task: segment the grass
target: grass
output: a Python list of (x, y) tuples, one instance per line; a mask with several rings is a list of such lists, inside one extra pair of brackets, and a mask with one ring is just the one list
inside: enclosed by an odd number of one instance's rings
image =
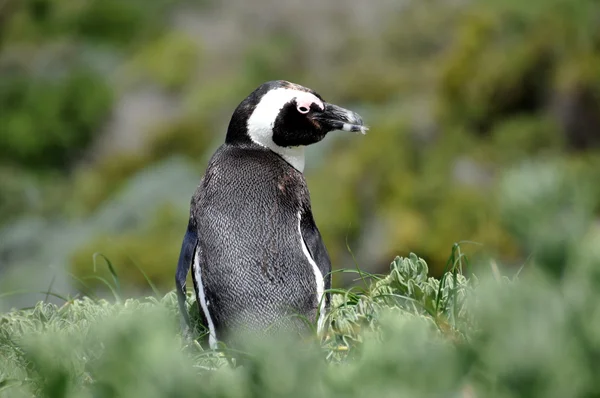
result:
[[(115, 289), (115, 302), (87, 297), (66, 300), (62, 306), (39, 302), (32, 308), (0, 315), (0, 397), (323, 397), (600, 397), (600, 386), (596, 377), (600, 356), (600, 226), (593, 222), (593, 211), (580, 196), (578, 180), (555, 173), (552, 185), (535, 176), (548, 174), (547, 166), (533, 165), (507, 176), (501, 207), (516, 235), (521, 237), (524, 251), (532, 254), (522, 269), (504, 268), (494, 262), (471, 264), (463, 251), (464, 244), (453, 245), (445, 273), (439, 279), (430, 276), (426, 262), (414, 254), (394, 259), (386, 275), (370, 275), (358, 270), (339, 271), (356, 273), (359, 285), (350, 289), (334, 289), (324, 338), (289, 339), (258, 342), (251, 353), (235, 353), (225, 347), (216, 351), (204, 349), (197, 341), (182, 339), (175, 293), (141, 299), (123, 299)], [(191, 333), (197, 340), (206, 332), (199, 321), (196, 303), (190, 293), (187, 304), (190, 317), (197, 326)], [(233, 356), (244, 356), (244, 366), (234, 366)], [(543, 203), (549, 210), (539, 210)]]
[[(492, 271), (485, 281), (465, 277), (460, 271), (466, 260), (457, 244), (452, 251), (450, 270), (440, 279), (429, 277), (426, 263), (415, 255), (394, 260), (387, 275), (360, 275), (369, 285), (332, 291), (332, 308), (327, 317), (328, 329), (324, 340), (280, 341), (258, 344), (252, 354), (246, 353), (244, 367), (232, 367), (232, 352), (225, 348), (215, 351), (205, 349), (196, 340), (189, 342), (180, 337), (176, 298), (173, 291), (161, 298), (129, 299), (112, 302), (87, 298), (69, 299), (61, 306), (40, 302), (33, 308), (0, 315), (0, 397), (161, 397), (214, 396), (228, 397), (311, 396), (408, 396), (412, 397), (535, 396), (595, 396), (574, 394), (580, 390), (598, 391), (592, 377), (592, 368), (586, 369), (585, 353), (595, 355), (590, 339), (599, 331), (590, 325), (575, 334), (567, 332), (589, 317), (577, 318), (578, 311), (561, 297), (568, 285), (539, 272), (526, 285), (522, 280), (494, 279)], [(205, 331), (199, 321), (194, 297), (188, 295), (188, 310), (198, 327), (192, 333), (199, 339)], [(564, 377), (555, 376), (569, 370)]]
[[(205, 349), (199, 343), (206, 331), (199, 321), (197, 306), (192, 293), (188, 293), (188, 311), (197, 328), (191, 332), (196, 339), (190, 341), (180, 338), (178, 309), (174, 292), (170, 292), (161, 299), (154, 298), (122, 300), (116, 288), (111, 286), (115, 296), (114, 302), (86, 297), (66, 300), (62, 306), (39, 302), (34, 308), (7, 313), (0, 317), (0, 396), (186, 396), (207, 388), (200, 380), (226, 375), (259, 372), (271, 372), (271, 366), (286, 361), (288, 377), (301, 371), (302, 360), (317, 364), (321, 371), (334, 372), (356, 361), (365, 347), (365, 339), (380, 333), (381, 326), (400, 322), (410, 330), (415, 328), (433, 341), (451, 346), (449, 341), (444, 343), (443, 335), (463, 335), (462, 324), (451, 314), (463, 311), (450, 309), (463, 306), (467, 290), (471, 289), (469, 281), (461, 275), (446, 278), (445, 282), (429, 277), (426, 263), (412, 253), (408, 258), (396, 258), (391, 265), (389, 275), (383, 276), (356, 271), (365, 285), (348, 290), (332, 290), (332, 310), (327, 314), (328, 331), (320, 342), (316, 337), (303, 342), (277, 342), (267, 346), (258, 346), (255, 354), (243, 353), (249, 364), (241, 368), (232, 366), (234, 353), (224, 347), (216, 351)], [(277, 376), (277, 383), (257, 386), (257, 396), (264, 387), (288, 395), (294, 383), (282, 387)], [(222, 386), (213, 385), (215, 393), (231, 383), (225, 378)], [(285, 348), (285, 357), (278, 357), (274, 347)], [(109, 261), (105, 259), (114, 277), (114, 282), (118, 287), (118, 279)], [(162, 375), (165, 386), (157, 385), (156, 375)], [(149, 389), (134, 386), (141, 382)], [(268, 375), (259, 373), (256, 377), (264, 378)], [(276, 355), (273, 361), (265, 359)]]

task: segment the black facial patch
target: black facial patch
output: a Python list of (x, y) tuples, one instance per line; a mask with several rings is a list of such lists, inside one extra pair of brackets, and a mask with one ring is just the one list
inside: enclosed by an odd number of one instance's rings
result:
[(276, 145), (284, 147), (307, 145), (318, 142), (323, 139), (328, 131), (323, 129), (321, 125), (311, 117), (312, 113), (322, 111), (316, 104), (312, 104), (309, 112), (304, 114), (300, 113), (297, 109), (297, 105), (295, 101), (291, 101), (283, 107), (275, 121), (273, 129), (273, 141)]

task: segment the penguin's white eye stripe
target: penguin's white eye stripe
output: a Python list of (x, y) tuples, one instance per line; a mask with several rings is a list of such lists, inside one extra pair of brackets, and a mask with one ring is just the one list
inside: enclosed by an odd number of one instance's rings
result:
[(298, 105), (297, 109), (300, 113), (304, 114), (308, 113), (310, 109), (303, 105), (299, 106)]

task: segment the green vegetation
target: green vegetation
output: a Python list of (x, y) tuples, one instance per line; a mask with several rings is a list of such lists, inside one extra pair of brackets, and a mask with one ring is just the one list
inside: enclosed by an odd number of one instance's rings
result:
[(84, 147), (90, 143), (94, 130), (108, 112), (111, 98), (111, 93), (108, 87), (96, 74), (83, 70), (69, 72), (64, 78), (57, 81), (56, 76), (44, 77), (20, 76), (12, 76), (8, 79), (3, 79), (0, 89), (0, 107), (6, 114), (3, 124), (3, 130), (0, 136), (0, 156), (6, 162), (34, 168), (65, 168), (73, 158), (77, 149)]
[[(41, 302), (31, 309), (8, 313), (1, 317), (0, 352), (0, 396), (5, 397), (33, 394), (46, 397), (77, 396), (195, 396), (202, 394), (231, 396), (244, 389), (252, 396), (286, 395), (291, 392), (322, 396), (328, 389), (352, 392), (355, 386), (348, 382), (354, 374), (373, 365), (383, 346), (367, 342), (369, 338), (377, 336), (385, 342), (385, 333), (400, 332), (399, 338), (411, 339), (414, 348), (414, 337), (419, 336), (420, 349), (434, 349), (438, 356), (454, 358), (452, 343), (443, 338), (445, 331), (467, 332), (468, 327), (463, 309), (466, 295), (471, 286), (457, 269), (442, 282), (427, 276), (427, 264), (412, 254), (410, 258), (398, 258), (392, 263), (390, 275), (384, 278), (375, 277), (376, 282), (362, 292), (350, 291), (334, 294), (328, 336), (319, 347), (313, 339), (300, 343), (291, 343), (285, 351), (274, 351), (283, 341), (270, 347), (259, 345), (259, 351), (247, 354), (252, 361), (243, 368), (231, 368), (227, 360), (231, 354), (225, 349), (219, 354), (204, 350), (195, 342), (182, 349), (180, 339), (176, 337), (178, 331), (177, 304), (173, 291), (161, 299), (129, 300), (112, 304), (105, 300), (69, 299), (61, 307)], [(187, 298), (193, 320), (198, 321), (196, 304), (190, 293)], [(435, 390), (461, 387), (449, 379)], [(410, 366), (413, 359), (407, 357), (403, 366)], [(203, 333), (200, 326), (196, 332), (197, 337)], [(279, 367), (278, 374), (271, 374), (275, 367)], [(300, 382), (307, 376), (310, 383)]]
[[(203, 348), (197, 341), (181, 339), (175, 292), (144, 299), (122, 299), (113, 279), (114, 302), (86, 297), (66, 298), (61, 306), (40, 302), (30, 309), (11, 311), (0, 316), (0, 397), (163, 397), (167, 396), (274, 397), (361, 397), (365, 396), (458, 397), (596, 397), (600, 392), (595, 375), (599, 352), (600, 313), (596, 305), (600, 299), (600, 230), (590, 217), (594, 208), (590, 187), (577, 173), (566, 171), (561, 163), (537, 162), (509, 170), (502, 178), (499, 191), (503, 223), (532, 255), (515, 274), (491, 260), (470, 261), (464, 253), (467, 243), (454, 245), (441, 279), (430, 276), (427, 262), (413, 254), (395, 258), (385, 276), (347, 270), (358, 282), (350, 290), (334, 289), (324, 339), (288, 337), (279, 341), (258, 342), (246, 353), (233, 352), (223, 345), (217, 352)], [(187, 304), (194, 324), (193, 337), (202, 341), (205, 330), (199, 322), (197, 305), (190, 291)], [(233, 356), (246, 358), (243, 366), (236, 366)]]
[[(92, 254), (108, 251), (126, 286), (146, 288), (134, 262), (166, 287), (171, 283), (172, 248), (151, 243), (163, 240), (173, 246), (184, 232), (180, 222), (188, 217), (184, 208), (195, 186), (191, 185), (180, 200), (156, 204), (157, 208), (171, 208), (167, 215), (153, 215), (147, 223), (131, 223), (117, 231), (102, 229), (87, 221), (117, 200), (137, 179), (172, 157), (186, 157), (198, 180), (214, 147), (222, 142), (230, 113), (246, 94), (266, 80), (283, 78), (313, 87), (326, 98), (359, 111), (372, 129), (365, 138), (335, 133), (310, 150), (306, 173), (313, 201), (313, 210), (336, 268), (351, 262), (348, 245), (366, 270), (378, 273), (395, 254), (420, 253), (436, 277), (442, 275), (447, 249), (457, 239), (476, 241), (501, 262), (521, 264), (529, 253), (504, 224), (496, 201), (502, 170), (528, 159), (556, 159), (593, 182), (600, 180), (600, 118), (600, 32), (597, 21), (600, 7), (594, 0), (469, 1), (454, 5), (444, 0), (409, 1), (399, 10), (383, 3), (369, 10), (380, 14), (339, 16), (326, 7), (309, 13), (257, 3), (265, 23), (245, 25), (247, 11), (242, 4), (219, 5), (213, 2), (155, 1), (117, 1), (6, 0), (0, 12), (0, 106), (3, 115), (0, 136), (0, 224), (11, 230), (25, 216), (38, 216), (60, 229), (69, 221), (91, 225), (83, 240), (61, 254), (71, 271), (81, 278), (92, 270)], [(126, 137), (113, 136), (114, 118), (130, 107), (150, 121), (137, 129), (124, 122)], [(164, 100), (165, 115), (152, 119), (153, 107), (130, 105), (131, 94)], [(131, 147), (108, 144), (108, 151), (96, 153), (98, 142), (127, 140), (130, 134), (140, 141)], [(224, 33), (232, 22), (240, 34), (234, 39)], [(600, 195), (593, 195), (596, 217), (600, 208)], [(336, 286), (350, 282), (336, 273)], [(119, 244), (104, 244), (119, 235)], [(35, 239), (34, 229), (26, 239)]]

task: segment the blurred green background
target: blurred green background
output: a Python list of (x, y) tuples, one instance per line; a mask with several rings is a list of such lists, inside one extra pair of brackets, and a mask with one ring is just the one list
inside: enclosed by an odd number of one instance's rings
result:
[[(223, 142), (230, 113), (247, 94), (266, 80), (285, 79), (313, 88), (327, 100), (359, 112), (371, 129), (365, 137), (336, 131), (308, 151), (306, 172), (315, 214), (335, 268), (353, 268), (355, 263), (368, 272), (386, 272), (391, 257), (415, 252), (425, 259), (434, 275), (441, 275), (453, 242), (464, 240), (482, 243), (464, 247), (476, 259), (491, 256), (508, 265), (522, 266), (530, 249), (500, 213), (497, 199), (502, 171), (531, 159), (555, 160), (590, 190), (595, 216), (600, 210), (600, 3), (593, 0), (415, 0), (374, 2), (305, 0), (273, 4), (267, 1), (101, 0), (0, 0), (0, 292), (53, 289), (65, 293), (82, 287), (78, 280), (94, 273), (94, 253), (100, 252), (111, 260), (124, 287), (134, 293), (150, 289), (140, 269), (164, 292), (172, 288), (174, 271), (187, 219), (190, 198), (214, 149)], [(28, 296), (14, 296), (10, 305), (32, 304)], [(334, 284), (345, 285), (353, 281), (338, 274)], [(106, 275), (104, 264), (98, 264), (97, 275)], [(103, 287), (87, 279), (90, 289)]]

